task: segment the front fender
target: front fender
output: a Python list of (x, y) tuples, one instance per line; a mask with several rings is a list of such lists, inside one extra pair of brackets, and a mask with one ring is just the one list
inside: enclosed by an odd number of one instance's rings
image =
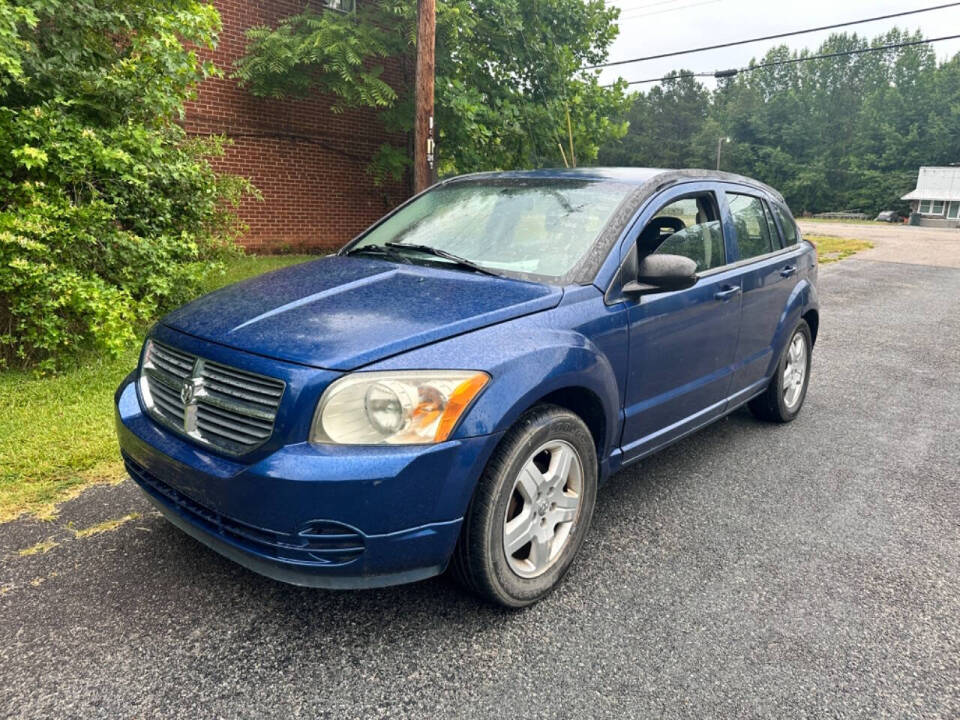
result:
[(523, 412), (551, 393), (572, 388), (589, 391), (602, 408), (606, 430), (599, 456), (601, 462), (608, 456), (619, 435), (620, 388), (615, 371), (608, 357), (590, 338), (574, 330), (544, 326), (542, 314), (470, 333), (401, 355), (371, 366), (370, 370), (421, 368), (456, 368), (482, 370), (490, 374), (491, 380), (454, 432), (454, 439), (502, 432), (512, 426)]
[(607, 357), (583, 337), (572, 333), (540, 335), (539, 339), (556, 343), (505, 359), (492, 372), (494, 380), (472, 409), (460, 430), (466, 435), (506, 430), (514, 424), (525, 411), (547, 396), (561, 390), (582, 389), (592, 394), (603, 409), (606, 432), (600, 455), (601, 460), (609, 454), (611, 441), (616, 437), (618, 426), (619, 388), (614, 371)]

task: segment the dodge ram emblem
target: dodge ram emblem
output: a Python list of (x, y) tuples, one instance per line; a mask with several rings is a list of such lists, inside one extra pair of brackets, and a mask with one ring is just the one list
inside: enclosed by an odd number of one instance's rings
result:
[(189, 405), (194, 402), (202, 386), (202, 378), (191, 378), (183, 382), (180, 393), (180, 397), (184, 405)]

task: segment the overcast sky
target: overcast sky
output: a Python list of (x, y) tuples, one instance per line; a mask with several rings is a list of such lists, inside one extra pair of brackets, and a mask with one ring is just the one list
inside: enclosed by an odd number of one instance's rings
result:
[[(825, 25), (944, 4), (945, 0), (807, 0), (801, 2), (785, 2), (781, 0), (607, 0), (608, 4), (621, 8), (620, 35), (611, 48), (609, 60), (613, 61), (674, 51)], [(744, 67), (752, 58), (762, 57), (769, 48), (786, 42), (793, 50), (805, 47), (817, 48), (831, 32), (820, 32), (761, 43), (621, 66), (606, 69), (601, 77), (603, 82), (610, 82), (620, 77), (630, 80), (660, 77), (675, 69), (710, 72), (719, 69)], [(895, 26), (912, 30), (920, 28), (926, 38), (960, 34), (960, 6), (905, 17), (853, 26), (835, 32), (856, 32), (871, 38)], [(932, 44), (938, 58), (946, 59), (960, 51), (960, 39)], [(632, 88), (647, 90), (652, 85), (639, 85)]]

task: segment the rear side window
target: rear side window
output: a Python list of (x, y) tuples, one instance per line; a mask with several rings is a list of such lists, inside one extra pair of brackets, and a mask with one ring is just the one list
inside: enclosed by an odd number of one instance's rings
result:
[(740, 259), (746, 259), (763, 255), (771, 252), (775, 249), (779, 249), (779, 237), (774, 246), (774, 239), (771, 234), (771, 229), (765, 209), (763, 201), (755, 197), (744, 195), (728, 193), (728, 200), (733, 221), (736, 228)]
[(799, 240), (799, 234), (795, 223), (789, 214), (780, 206), (773, 204), (773, 211), (776, 215), (783, 233), (784, 241), (784, 247), (789, 247), (798, 244)]

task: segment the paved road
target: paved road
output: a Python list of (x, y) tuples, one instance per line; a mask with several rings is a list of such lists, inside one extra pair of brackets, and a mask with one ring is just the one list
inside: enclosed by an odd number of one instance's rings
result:
[(858, 255), (862, 259), (878, 261), (960, 268), (960, 230), (871, 223), (841, 223), (813, 222), (800, 220), (799, 224), (803, 233), (809, 235), (824, 235), (869, 240), (875, 247)]
[[(601, 492), (592, 535), (565, 584), (542, 604), (522, 612), (506, 612), (479, 604), (443, 578), (396, 589), (341, 594), (287, 587), (251, 574), (198, 545), (155, 516), (130, 484), (94, 489), (66, 506), (56, 525), (23, 520), (0, 527), (0, 713), (21, 718), (62, 717), (527, 717), (767, 717), (960, 718), (960, 270), (851, 260), (824, 269), (821, 282), (824, 317), (807, 407), (798, 422), (786, 427), (763, 426), (741, 412), (613, 478)], [(73, 531), (134, 512), (143, 514), (112, 531), (73, 540)], [(20, 557), (16, 551), (49, 537), (62, 543), (46, 553)]]

